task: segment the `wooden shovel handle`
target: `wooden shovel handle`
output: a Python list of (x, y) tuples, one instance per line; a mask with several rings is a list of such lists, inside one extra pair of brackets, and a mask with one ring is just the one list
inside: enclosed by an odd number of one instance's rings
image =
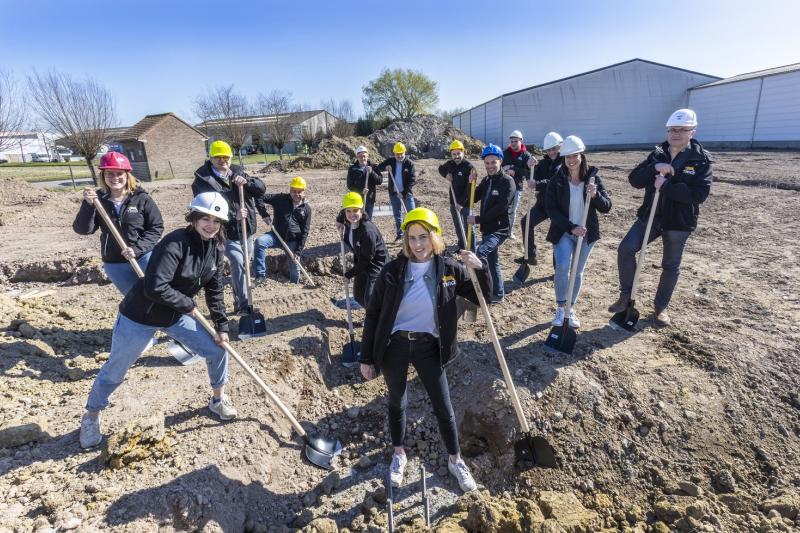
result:
[(311, 285), (316, 287), (316, 284), (313, 279), (302, 265), (295, 255), (288, 247), (284, 240), (283, 240), (276, 229), (273, 225), (272, 232), (277, 238), (282, 246), (284, 250), (290, 258), (298, 267), (310, 283)]
[(394, 186), (395, 193), (399, 201), (401, 207), (401, 211), (404, 218), (407, 213), (406, 206), (405, 208), (405, 203), (398, 189), (397, 182), (394, 178), (394, 175), (391, 169), (391, 167), (387, 167), (388, 174)]
[[(253, 370), (244, 360), (232, 347), (229, 342), (223, 342), (222, 346), (227, 352), (265, 392), (273, 403), (278, 407), (283, 414), (289, 421), (294, 429), (301, 437), (306, 438), (306, 433), (302, 427), (284, 403), (280, 399), (270, 388)], [(195, 308), (191, 313), (191, 317), (198, 321), (203, 327), (212, 337), (216, 337), (216, 332), (210, 322)]]
[(346, 256), (343, 239), (344, 239), (344, 230), (342, 231), (340, 242), (340, 255), (343, 273), (343, 281), (345, 299), (347, 314), (347, 320), (349, 333), (352, 338), (354, 332), (352, 320), (352, 313), (349, 291), (349, 282), (348, 278), (344, 276), (344, 272), (346, 271)]
[(660, 189), (656, 189), (653, 199), (640, 251), (635, 271), (631, 292), (630, 299), (635, 300), (637, 295), (639, 283), (639, 279), (642, 266), (644, 263), (648, 241), (659, 199), (660, 193)]
[[(477, 182), (477, 177), (473, 182), (472, 180), (470, 187), (469, 210), (469, 216), (474, 216), (474, 205), (475, 193)], [(473, 251), (471, 247), (473, 224), (468, 224), (467, 231), (466, 239), (465, 245), (469, 251)], [(477, 173), (473, 170), (470, 175), (471, 176)]]
[[(95, 198), (93, 202), (94, 207), (100, 215), (110, 232), (121, 249), (127, 248), (127, 245), (98, 198)], [(143, 279), (144, 273), (135, 258), (128, 259), (129, 263), (138, 277)]]
[[(245, 262), (245, 267), (247, 291), (247, 296), (248, 304), (253, 306), (251, 290), (252, 291), (250, 266), (249, 245), (247, 233), (247, 220), (243, 217), (240, 222), (241, 245), (242, 245)], [(240, 208), (245, 206), (244, 193), (243, 184), (238, 185), (239, 201)]]

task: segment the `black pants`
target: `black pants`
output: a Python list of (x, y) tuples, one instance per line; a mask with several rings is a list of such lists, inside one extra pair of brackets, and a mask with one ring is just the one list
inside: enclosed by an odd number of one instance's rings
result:
[(450, 455), (460, 454), (455, 417), (450, 398), (446, 374), (440, 363), (438, 340), (430, 335), (423, 335), (417, 340), (410, 341), (397, 333), (390, 338), (390, 342), (382, 362), (381, 368), (389, 393), (389, 423), (393, 446), (398, 447), (403, 445), (406, 430), (407, 378), (409, 364), (413, 364), (427, 392), (438, 422), (440, 434)]
[(377, 279), (377, 274), (373, 275), (368, 272), (357, 275), (353, 279), (353, 296), (360, 305), (365, 308), (368, 306), (375, 283)]
[(527, 217), (531, 215), (530, 235), (529, 233), (527, 243), (528, 247), (528, 257), (536, 257), (537, 253), (537, 249), (534, 236), (534, 228), (539, 224), (549, 218), (545, 209), (544, 201), (537, 198), (537, 200), (531, 209), (530, 212), (521, 219), (521, 233), (524, 237)]

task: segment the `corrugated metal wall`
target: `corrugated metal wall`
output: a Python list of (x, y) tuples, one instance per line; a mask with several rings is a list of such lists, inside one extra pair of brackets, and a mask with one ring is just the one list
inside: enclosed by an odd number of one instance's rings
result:
[(508, 132), (502, 132), (502, 125), (503, 120), (502, 113), (503, 103), (502, 96), (485, 104), (486, 123), (485, 127), (486, 131), (483, 141), (487, 143), (492, 143), (504, 147), (504, 139)]
[[(763, 86), (755, 130), (754, 140), (758, 146), (767, 146), (759, 143), (770, 143), (778, 140), (778, 145), (795, 146), (800, 142), (800, 70), (790, 73), (763, 78)], [(790, 143), (783, 143), (783, 141), (794, 141)]]
[(474, 108), (470, 112), (471, 136), (482, 140), (486, 138), (486, 116), (485, 103)]

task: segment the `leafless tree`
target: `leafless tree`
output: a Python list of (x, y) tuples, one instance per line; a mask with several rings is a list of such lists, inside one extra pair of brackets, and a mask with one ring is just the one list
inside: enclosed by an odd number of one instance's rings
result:
[(21, 129), (24, 123), (24, 110), (22, 98), (17, 91), (16, 85), (10, 73), (0, 70), (0, 152), (9, 147), (17, 140), (10, 134)]
[(258, 105), (260, 113), (267, 115), (274, 116), (274, 120), (268, 123), (268, 130), (269, 142), (275, 146), (279, 152), (279, 158), (282, 159), (282, 151), (286, 144), (291, 141), (294, 136), (295, 117), (293, 115), (300, 110), (299, 106), (295, 105), (292, 100), (292, 94), (288, 92), (278, 90), (274, 90), (266, 95), (260, 94), (258, 100)]
[(84, 157), (93, 179), (97, 181), (94, 167), (92, 162), (101, 146), (107, 141), (107, 131), (117, 124), (115, 104), (111, 93), (94, 79), (75, 80), (68, 74), (52, 71), (46, 74), (34, 73), (27, 78), (31, 105), (44, 122), (54, 131), (62, 135), (78, 154)]
[(337, 101), (332, 98), (321, 102), (321, 107), (337, 119), (327, 126), (327, 134), (341, 137), (345, 137), (353, 135), (354, 129), (355, 116), (352, 103), (345, 99)]
[(228, 86), (219, 86), (198, 97), (194, 103), (194, 112), (200, 119), (207, 135), (220, 137), (228, 143), (238, 156), (240, 164), (242, 164), (241, 150), (251, 132), (252, 127), (246, 119), (254, 114), (254, 110), (246, 97), (235, 91), (233, 84)]

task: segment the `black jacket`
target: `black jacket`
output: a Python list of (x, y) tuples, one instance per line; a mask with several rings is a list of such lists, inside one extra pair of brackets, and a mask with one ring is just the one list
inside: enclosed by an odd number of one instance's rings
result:
[(204, 192), (219, 192), (226, 198), (229, 208), (229, 221), (225, 224), (226, 236), (228, 240), (240, 241), (240, 222), (236, 217), (237, 213), (240, 208), (238, 187), (232, 184), (232, 178), (238, 175), (246, 178), (247, 182), (243, 187), (244, 191), (245, 205), (248, 209), (247, 224), (246, 223), (248, 236), (253, 235), (257, 228), (257, 221), (255, 199), (263, 195), (267, 189), (260, 179), (250, 176), (246, 173), (243, 167), (236, 165), (231, 165), (229, 178), (225, 179), (218, 178), (213, 172), (211, 161), (207, 162), (195, 172), (195, 178), (192, 184), (192, 191), (194, 196)]
[(530, 176), (530, 168), (527, 163), (531, 156), (527, 149), (523, 149), (521, 152), (514, 156), (510, 147), (507, 147), (503, 152), (503, 157), (502, 166), (512, 165), (515, 174), (513, 177), (517, 190), (522, 190), (524, 182), (528, 180)]
[(556, 175), (562, 165), (564, 160), (563, 156), (559, 155), (555, 160), (551, 159), (547, 154), (534, 166), (532, 177), (535, 182), (536, 202), (544, 202), (549, 179)]
[(362, 194), (364, 189), (368, 189), (368, 193), (367, 198), (364, 198), (365, 204), (367, 201), (374, 202), (376, 195), (376, 186), (382, 184), (383, 178), (381, 174), (375, 171), (372, 163), (368, 160), (367, 165), (364, 169), (356, 162), (349, 167), (346, 181), (348, 190)]
[[(381, 368), (382, 362), (403, 296), (404, 282), (408, 259), (401, 254), (398, 258), (386, 264), (378, 277), (365, 316), (360, 357), (360, 362)], [(439, 345), (440, 363), (443, 367), (458, 356), (458, 348), (456, 343), (458, 315), (456, 297), (460, 296), (478, 304), (478, 299), (466, 268), (453, 259), (435, 255), (434, 263), (437, 292), (436, 296), (439, 333)], [(492, 288), (492, 282), (487, 262), (482, 259), (483, 269), (475, 271), (485, 299), (489, 299)]]
[(480, 225), (480, 229), (483, 234), (496, 233), (509, 234), (511, 214), (516, 188), (512, 178), (502, 171), (494, 176), (485, 176), (475, 190), (475, 202), (481, 201), (480, 215), (476, 217), (476, 222)]
[[(562, 166), (558, 173), (549, 180), (546, 196), (546, 209), (551, 222), (546, 240), (554, 244), (558, 243), (564, 233), (568, 233), (578, 226), (569, 220), (570, 189), (569, 180), (569, 171), (566, 166)], [(592, 243), (600, 239), (599, 222), (597, 212), (606, 213), (610, 211), (612, 204), (601, 178), (597, 174), (597, 168), (590, 166), (584, 182), (584, 189), (583, 194), (585, 199), (586, 187), (590, 177), (594, 176), (597, 187), (597, 195), (591, 199), (586, 223), (587, 233), (585, 238), (588, 243)]]
[(228, 327), (224, 304), (222, 278), (224, 250), (215, 240), (204, 241), (195, 230), (183, 228), (170, 232), (154, 249), (143, 279), (138, 280), (125, 297), (119, 307), (120, 312), (128, 318), (141, 324), (158, 327), (168, 327), (174, 325), (182, 314), (189, 314), (195, 307), (193, 297), (204, 287), (206, 302), (217, 331), (227, 333)]
[(463, 207), (469, 205), (469, 192), (470, 186), (469, 181), (469, 177), (475, 166), (465, 159), (461, 163), (457, 164), (451, 159), (438, 167), (438, 171), (442, 177), (446, 177), (448, 173), (452, 176), (452, 187), (458, 204)]
[[(408, 194), (413, 194), (413, 188), (416, 182), (416, 172), (414, 164), (407, 156), (402, 163), (402, 175), (403, 195), (404, 199)], [(377, 167), (377, 171), (382, 173), (388, 169), (392, 174), (391, 177), (387, 172), (387, 178), (389, 179), (388, 186), (390, 195), (395, 195), (395, 180), (399, 181), (402, 178), (395, 175), (396, 165), (396, 157), (391, 157), (386, 159)]]
[(354, 266), (343, 274), (349, 279), (361, 274), (366, 274), (373, 277), (377, 276), (386, 262), (388, 256), (387, 249), (379, 229), (369, 218), (366, 213), (362, 211), (362, 219), (358, 226), (353, 233), (353, 245), (351, 246), (348, 238), (351, 225), (344, 215), (345, 210), (341, 210), (336, 221), (345, 225), (345, 231), (342, 239), (346, 246), (354, 255)]
[[(107, 192), (97, 189), (98, 198), (125, 241), (135, 252), (137, 258), (152, 250), (164, 232), (164, 226), (160, 210), (149, 194), (138, 186), (123, 202), (118, 217)], [(82, 201), (79, 210), (73, 223), (73, 228), (76, 233), (83, 235), (89, 235), (100, 229), (101, 253), (104, 262), (113, 263), (123, 263), (128, 261), (121, 255), (121, 249), (109, 231), (93, 204)]]
[(265, 206), (269, 203), (273, 208), (274, 216), (272, 217), (274, 228), (286, 242), (297, 241), (296, 255), (303, 250), (309, 233), (311, 221), (311, 208), (305, 200), (295, 208), (291, 195), (287, 193), (266, 193), (256, 199), (256, 208), (262, 217), (270, 216)]
[(654, 166), (658, 163), (667, 163), (672, 165), (675, 170), (675, 176), (670, 176), (662, 186), (656, 216), (662, 230), (692, 231), (696, 228), (699, 215), (699, 205), (705, 201), (709, 194), (713, 178), (711, 166), (713, 162), (710, 155), (697, 140), (691, 139), (689, 147), (680, 153), (672, 160), (670, 155), (668, 142), (664, 142), (629, 174), (629, 183), (637, 189), (645, 189), (644, 200), (637, 212), (637, 217), (646, 222), (655, 192), (654, 180), (657, 173)]

